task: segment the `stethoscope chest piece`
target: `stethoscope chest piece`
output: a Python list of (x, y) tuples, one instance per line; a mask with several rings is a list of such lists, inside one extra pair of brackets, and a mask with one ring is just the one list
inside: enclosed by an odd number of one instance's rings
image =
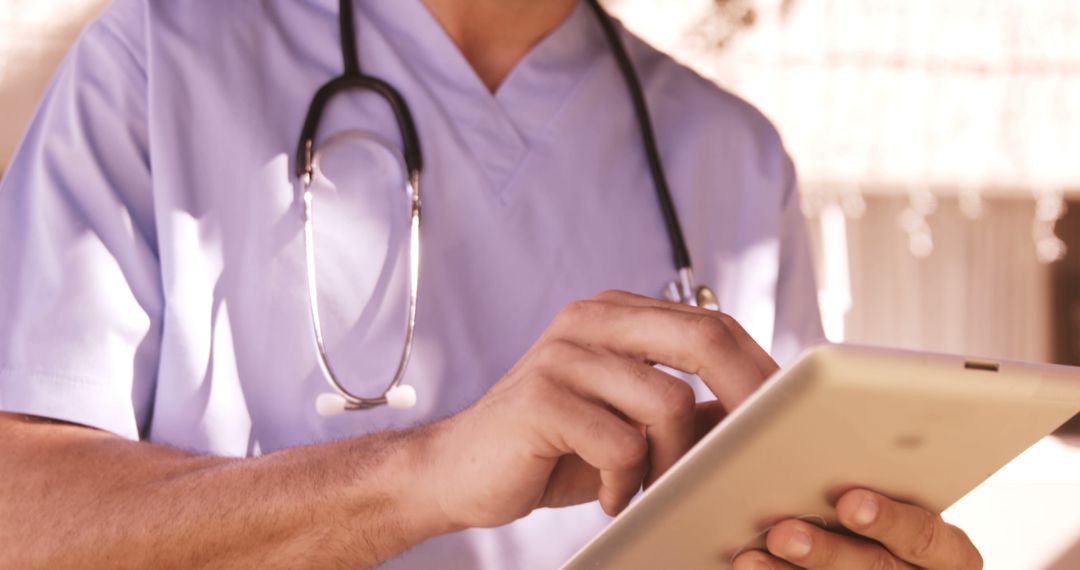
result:
[[(339, 415), (351, 409), (365, 409), (350, 407), (350, 402), (343, 395), (333, 392), (319, 394), (316, 400), (316, 409), (318, 414), (323, 417), (331, 417)], [(417, 399), (417, 392), (411, 385), (399, 384), (388, 389), (384, 395), (386, 406), (393, 409), (409, 409), (415, 406)]]

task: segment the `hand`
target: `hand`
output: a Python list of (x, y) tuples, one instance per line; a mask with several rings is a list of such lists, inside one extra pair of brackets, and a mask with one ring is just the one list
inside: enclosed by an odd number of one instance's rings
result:
[[(605, 511), (613, 515), (622, 510), (642, 486), (655, 480), (692, 446), (704, 424), (711, 424), (753, 392), (778, 366), (731, 317), (720, 313), (619, 292), (611, 292), (567, 306), (517, 364), (469, 409), (430, 427), (423, 478), (418, 487), (431, 494), (422, 498), (438, 507), (454, 528), (501, 526), (538, 508), (565, 506), (599, 499)], [(690, 385), (653, 367), (654, 362), (699, 376), (719, 399), (697, 407)]]
[(944, 522), (941, 517), (915, 506), (898, 502), (865, 490), (853, 490), (842, 496), (837, 505), (837, 514), (841, 524), (863, 538), (857, 538), (831, 533), (811, 524), (796, 520), (782, 521), (768, 533), (766, 544), (771, 555), (759, 551), (749, 552), (738, 557), (734, 564), (735, 570), (768, 570), (858, 568), (883, 570), (925, 568), (929, 570), (950, 569), (955, 570), (982, 569), (982, 557), (963, 531)]

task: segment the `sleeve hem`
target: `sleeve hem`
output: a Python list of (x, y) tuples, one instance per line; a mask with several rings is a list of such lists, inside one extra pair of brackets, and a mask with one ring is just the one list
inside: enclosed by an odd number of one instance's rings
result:
[(57, 374), (0, 369), (0, 411), (37, 416), (83, 425), (110, 432), (135, 442), (140, 439), (131, 401), (112, 392), (106, 382), (97, 382), (92, 379), (75, 379), (62, 374)]

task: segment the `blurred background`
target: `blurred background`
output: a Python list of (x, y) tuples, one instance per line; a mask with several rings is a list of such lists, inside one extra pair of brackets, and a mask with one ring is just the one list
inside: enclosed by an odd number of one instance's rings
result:
[[(830, 340), (1080, 365), (1080, 39), (1080, 1), (1071, 0), (611, 0), (605, 3), (636, 34), (759, 107), (777, 125), (800, 171), (803, 207), (812, 234), (823, 320)], [(984, 553), (988, 569), (1080, 568), (1080, 440), (1069, 431), (1043, 441), (947, 512), (945, 516), (966, 529)], [(0, 0), (0, 173), (6, 164), (54, 68), (82, 26), (106, 4), (101, 0)]]

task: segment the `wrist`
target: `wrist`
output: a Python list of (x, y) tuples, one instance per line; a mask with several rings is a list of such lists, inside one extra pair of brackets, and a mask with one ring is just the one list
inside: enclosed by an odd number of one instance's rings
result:
[(405, 440), (400, 447), (402, 467), (402, 474), (398, 482), (398, 496), (404, 512), (409, 513), (428, 538), (465, 529), (446, 510), (439, 496), (447, 475), (440, 470), (438, 458), (447, 446), (445, 440), (449, 419), (444, 421), (411, 430), (405, 433)]
[(394, 524), (410, 547), (437, 536), (461, 530), (445, 512), (438, 498), (439, 477), (434, 463), (441, 433), (441, 423), (407, 430), (376, 435), (379, 440), (373, 447), (365, 437), (360, 445), (348, 454), (359, 462), (358, 476), (354, 477), (352, 487), (359, 501), (370, 501), (373, 493), (377, 494), (387, 513), (392, 515)]

